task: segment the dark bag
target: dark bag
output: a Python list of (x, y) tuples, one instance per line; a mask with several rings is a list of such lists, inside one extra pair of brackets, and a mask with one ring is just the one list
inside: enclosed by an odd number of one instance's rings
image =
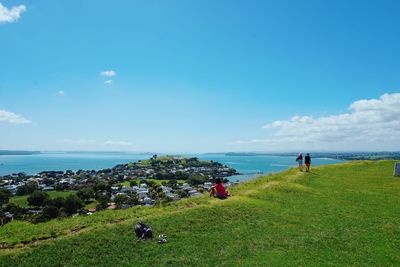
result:
[(151, 227), (143, 223), (139, 223), (134, 226), (136, 237), (140, 239), (150, 239), (153, 237), (153, 233)]

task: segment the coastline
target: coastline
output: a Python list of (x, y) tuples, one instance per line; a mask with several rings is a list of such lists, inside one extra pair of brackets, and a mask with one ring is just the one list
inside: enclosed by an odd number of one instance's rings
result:
[[(112, 167), (119, 164), (125, 164), (129, 162), (136, 162), (139, 160), (144, 160), (148, 158), (148, 154), (142, 153), (143, 154), (125, 152), (119, 153), (101, 153), (97, 152), (93, 153), (53, 153), (46, 153), (42, 152), (41, 154), (29, 155), (17, 155), (0, 156), (0, 176), (9, 175), (15, 173), (23, 172), (30, 175), (33, 175), (43, 171), (65, 171), (70, 170), (74, 171), (83, 170), (98, 170)], [(254, 157), (240, 156), (227, 156), (220, 154), (209, 155), (202, 154), (190, 155), (190, 156), (205, 160), (211, 160), (216, 161), (233, 168), (237, 169), (238, 172), (244, 175), (238, 178), (242, 180), (244, 176), (250, 178), (258, 173), (273, 173), (290, 168), (296, 164), (292, 157), (286, 156), (280, 156), (262, 155)], [(314, 165), (321, 165), (330, 164), (343, 161), (334, 159), (321, 159), (315, 158)]]

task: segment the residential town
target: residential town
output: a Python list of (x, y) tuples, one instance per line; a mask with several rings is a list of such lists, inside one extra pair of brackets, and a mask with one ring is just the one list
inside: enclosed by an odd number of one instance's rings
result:
[[(160, 205), (183, 198), (197, 196), (209, 190), (213, 184), (214, 179), (221, 177), (227, 187), (236, 184), (228, 181), (227, 177), (238, 174), (236, 170), (217, 162), (200, 160), (196, 158), (187, 158), (171, 156), (159, 157), (155, 155), (149, 159), (131, 163), (118, 165), (112, 168), (99, 170), (57, 171), (44, 171), (34, 175), (28, 175), (24, 173), (18, 173), (0, 177), (0, 225), (14, 219), (20, 219), (35, 222), (39, 222), (62, 216), (76, 216), (80, 214), (90, 215), (100, 210), (107, 209), (123, 209), (139, 205), (147, 206)], [(15, 204), (12, 199), (20, 196), (27, 196), (25, 207)], [(63, 192), (68, 195), (65, 199), (57, 194)]]

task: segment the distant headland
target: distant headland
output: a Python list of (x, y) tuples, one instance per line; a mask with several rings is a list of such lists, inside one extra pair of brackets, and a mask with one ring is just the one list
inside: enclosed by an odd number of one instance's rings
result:
[(31, 151), (15, 150), (0, 150), (0, 155), (28, 155), (41, 154), (41, 152), (39, 151)]
[[(392, 152), (315, 152), (311, 152), (312, 158), (325, 158), (341, 160), (400, 160), (400, 151), (394, 151)], [(251, 152), (229, 152), (227, 153), (207, 153), (207, 155), (219, 155), (217, 154), (228, 156), (277, 156), (290, 157), (294, 157), (299, 154), (294, 152), (282, 153), (273, 153)]]

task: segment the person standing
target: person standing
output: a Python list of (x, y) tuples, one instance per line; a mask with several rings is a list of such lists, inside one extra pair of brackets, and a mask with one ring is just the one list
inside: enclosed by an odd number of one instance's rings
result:
[(305, 158), (306, 172), (309, 172), (311, 163), (311, 157), (309, 153), (307, 153), (307, 156), (306, 154)]
[(298, 162), (298, 167), (300, 171), (303, 171), (303, 158), (302, 153), (299, 153), (297, 158), (296, 159), (297, 164)]

